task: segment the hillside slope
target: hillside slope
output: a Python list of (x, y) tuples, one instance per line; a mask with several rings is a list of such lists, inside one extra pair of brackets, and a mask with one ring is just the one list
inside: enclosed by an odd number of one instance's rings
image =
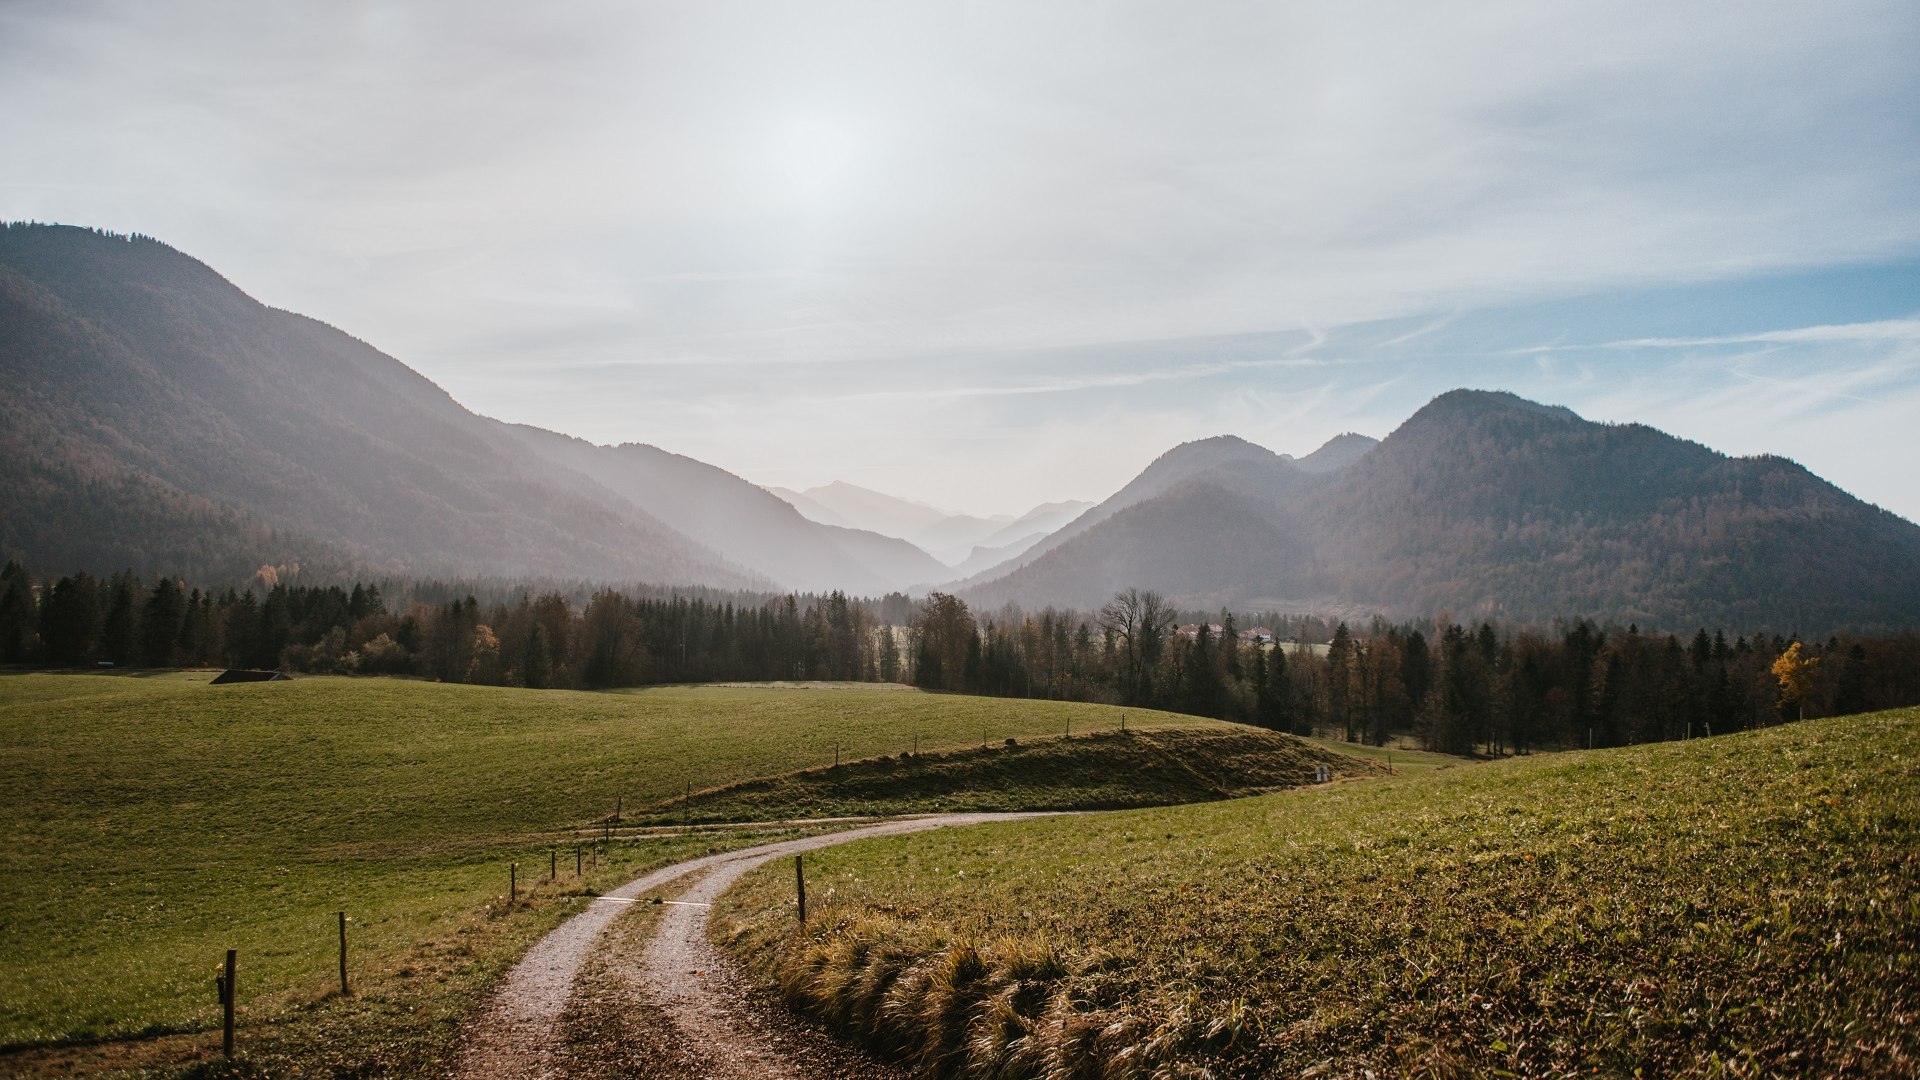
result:
[(1741, 735), (1595, 752), (1547, 755), (1200, 806), (1025, 822), (847, 845), (810, 859), (809, 874), (835, 886), (798, 933), (792, 928), (790, 876), (757, 870), (722, 901), (718, 929), (766, 984), (850, 1036), (936, 1075), (955, 1077), (1130, 1076), (1909, 1076), (1920, 1062), (1920, 860), (1920, 771), (1920, 711), (1796, 723)]
[(48, 569), (131, 567), (201, 573), (242, 573), (262, 563), (330, 561), (392, 572), (575, 576), (746, 587), (761, 581), (609, 492), (582, 493), (584, 478), (563, 478), (423, 377), (364, 343), (319, 322), (259, 304), (200, 263), (151, 239), (113, 237), (71, 227), (12, 225), (0, 233), (0, 367), (8, 392), (0, 401), (0, 442), (12, 467), (0, 473), (0, 547)]
[[(1178, 445), (1158, 458), (1118, 492), (1077, 516), (1013, 559), (958, 583), (958, 587), (969, 597), (977, 596), (996, 604), (1017, 599), (1016, 590), (1027, 585), (1025, 581), (1001, 588), (987, 583), (1005, 580), (1009, 575), (1036, 562), (1124, 510), (1161, 495), (1186, 482), (1231, 465), (1270, 467), (1284, 464), (1287, 458), (1234, 436), (1219, 436)], [(1069, 594), (1047, 583), (1045, 595), (1036, 597), (1036, 603), (1065, 602), (1055, 598)], [(1109, 589), (1100, 596), (1100, 603), (1113, 590)]]
[(812, 522), (781, 497), (715, 466), (640, 443), (601, 446), (573, 437), (525, 425), (501, 425), (536, 454), (628, 500), (710, 550), (789, 589), (823, 592), (838, 589), (874, 596), (943, 577), (945, 566), (903, 539)]
[(1196, 453), (1199, 443), (1175, 449), (1126, 489), (1000, 572), (967, 583), (970, 601), (1096, 606), (1121, 587), (1153, 588), (1193, 606), (1308, 608), (1540, 620), (1578, 614), (1676, 629), (1708, 624), (1823, 633), (1835, 627), (1894, 627), (1920, 624), (1920, 526), (1857, 500), (1784, 458), (1732, 458), (1640, 425), (1604, 425), (1502, 393), (1455, 391), (1433, 400), (1377, 446), (1343, 448), (1341, 467), (1324, 472), (1264, 452)]

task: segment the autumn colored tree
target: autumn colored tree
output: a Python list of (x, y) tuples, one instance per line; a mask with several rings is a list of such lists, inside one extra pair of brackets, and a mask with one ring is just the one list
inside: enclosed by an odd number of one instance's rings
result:
[(1815, 673), (1819, 663), (1819, 657), (1807, 656), (1803, 654), (1801, 643), (1794, 640), (1771, 665), (1771, 672), (1780, 685), (1782, 707), (1789, 703), (1795, 704), (1797, 717), (1804, 719), (1805, 699), (1813, 687)]

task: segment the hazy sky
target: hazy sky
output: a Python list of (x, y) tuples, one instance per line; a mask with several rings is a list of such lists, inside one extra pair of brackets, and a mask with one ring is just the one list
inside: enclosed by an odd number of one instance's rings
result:
[(1641, 420), (1733, 453), (1784, 453), (1881, 506), (1920, 516), (1920, 3), (1887, 3), (1030, 3), (95, 3), (0, 0), (0, 215), (146, 232), (206, 261), (262, 301), (328, 320), (418, 368), (476, 411), (607, 441), (647, 441), (768, 483), (802, 487), (839, 478), (975, 512), (1017, 512), (1042, 499), (1103, 497), (1174, 442), (1229, 431), (1294, 454), (1349, 428), (1381, 436), (1433, 394), (1458, 385), (1509, 389), (1605, 420)]

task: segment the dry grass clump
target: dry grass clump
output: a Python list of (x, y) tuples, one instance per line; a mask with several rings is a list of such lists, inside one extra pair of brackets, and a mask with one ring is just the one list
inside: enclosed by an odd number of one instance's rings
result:
[(1047, 1080), (1168, 1080), (1213, 1076), (1206, 1062), (1229, 1053), (1252, 1033), (1256, 1019), (1241, 1001), (1214, 1015), (1192, 998), (1173, 1004), (1157, 1021), (1119, 1008), (1102, 1008), (1085, 995), (1085, 979), (1096, 978), (1111, 961), (1095, 953), (1073, 962), (1041, 938), (1009, 935), (982, 940), (962, 936), (915, 948), (906, 944), (915, 932), (905, 919), (833, 909), (820, 914), (834, 928), (793, 937), (793, 953), (778, 969), (780, 989), (793, 1006), (926, 1076), (949, 1078), (1043, 1078)]

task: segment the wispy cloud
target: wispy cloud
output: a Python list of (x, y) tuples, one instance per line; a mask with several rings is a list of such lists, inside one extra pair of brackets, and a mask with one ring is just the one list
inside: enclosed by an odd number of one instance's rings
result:
[(1701, 348), (1761, 344), (1826, 344), (1868, 342), (1920, 342), (1920, 319), (1890, 319), (1869, 322), (1813, 326), (1722, 335), (1690, 337), (1646, 337), (1586, 344), (1565, 343), (1531, 346), (1508, 350), (1514, 356), (1593, 350)]
[[(239, 6), (227, 0), (0, 5), (0, 216), (81, 223), (153, 234), (205, 260), (266, 302), (318, 316), (394, 353), (479, 411), (612, 441), (643, 439), (766, 479), (804, 484), (842, 476), (983, 510), (1110, 490), (1170, 442), (1231, 429), (1293, 453), (1350, 426), (1381, 433), (1432, 393), (1457, 385), (1505, 385), (1576, 405), (1628, 385), (1651, 414), (1666, 406), (1657, 370), (1693, 351), (1789, 350), (1798, 363), (1871, 365), (1915, 336), (1914, 305), (1817, 314), (1796, 330), (1758, 319), (1505, 323), (1484, 313), (1534, 301), (1749, 277), (1920, 254), (1920, 67), (1911, 62), (1920, 9), (1909, 0), (1755, 1), (1739, 12), (1654, 0), (1483, 3), (1113, 5), (1100, 0), (684, 5)], [(1720, 368), (1690, 385), (1750, 383)], [(1043, 448), (1067, 455), (1060, 468), (1030, 467)]]

